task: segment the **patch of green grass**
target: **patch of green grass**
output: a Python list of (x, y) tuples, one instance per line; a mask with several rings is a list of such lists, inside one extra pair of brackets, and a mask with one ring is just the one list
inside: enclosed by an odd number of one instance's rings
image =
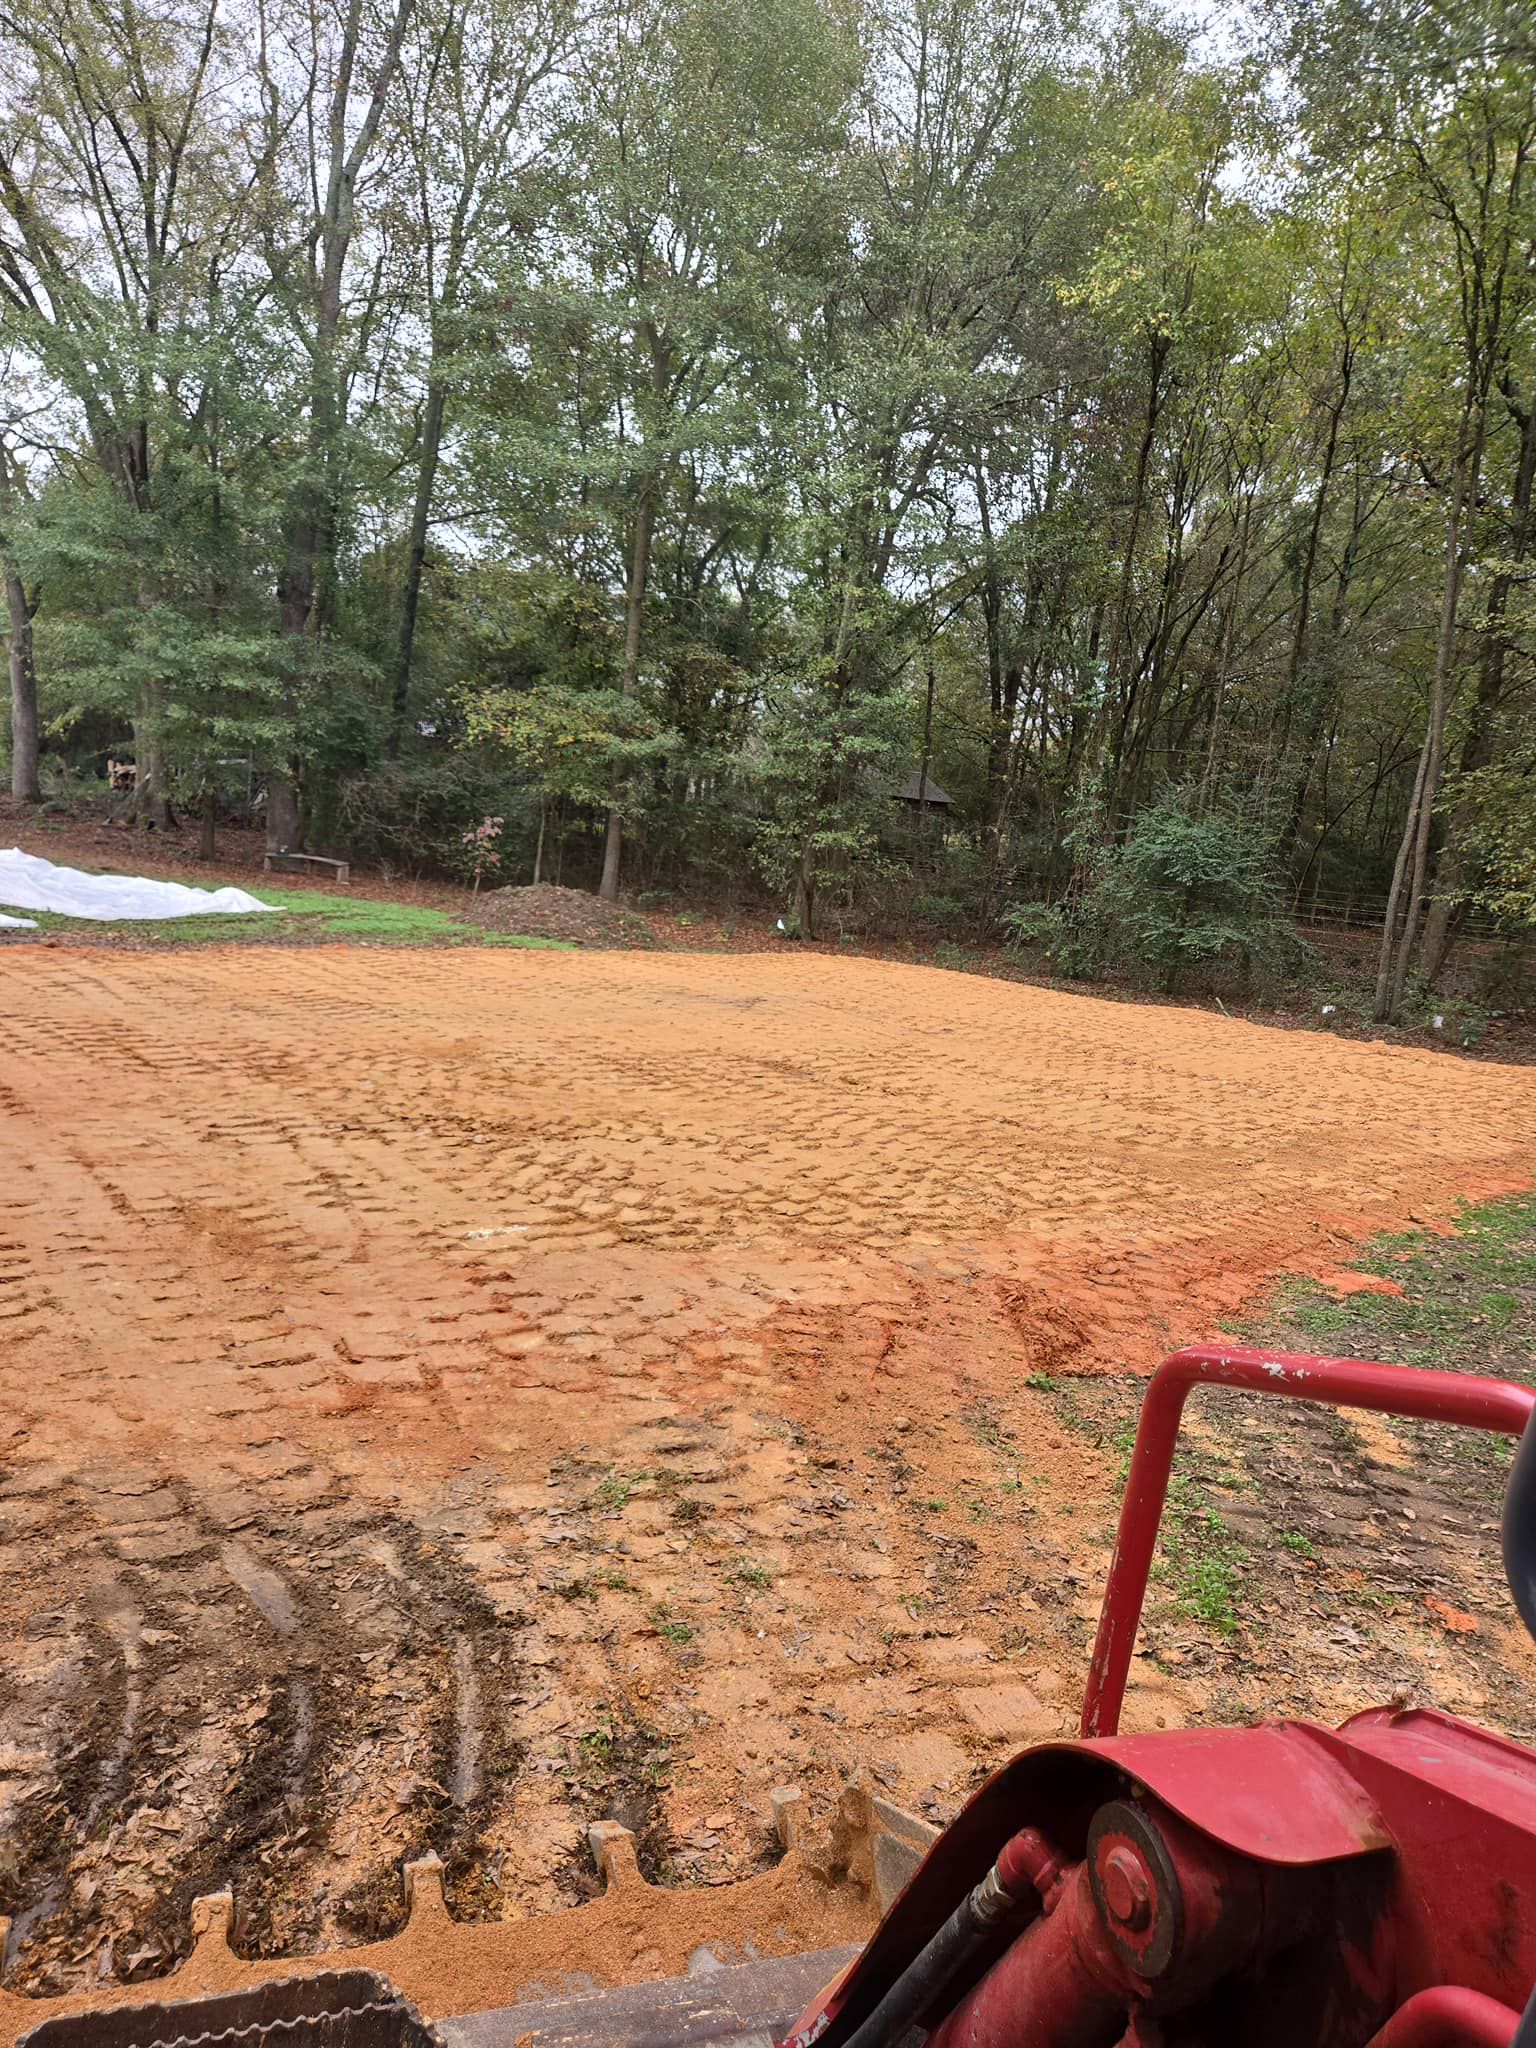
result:
[(693, 1640), (696, 1631), (687, 1623), (674, 1615), (658, 1602), (650, 1609), (649, 1620), (659, 1635), (675, 1645), (683, 1645)]
[[(172, 919), (80, 920), (55, 913), (33, 912), (39, 935), (118, 932), (148, 946), (193, 949), (206, 946), (337, 942), (364, 945), (434, 946), (457, 945), (572, 950), (565, 942), (547, 938), (504, 935), (463, 923), (445, 911), (429, 906), (256, 884), (247, 875), (232, 881), (275, 908), (274, 914), (211, 914)], [(222, 887), (230, 884), (219, 877), (198, 875), (192, 886)]]
[(1187, 1474), (1178, 1474), (1170, 1486), (1161, 1534), (1161, 1556), (1154, 1573), (1170, 1587), (1176, 1611), (1203, 1622), (1225, 1637), (1235, 1634), (1238, 1624), (1241, 1568), (1247, 1557), (1244, 1547), (1233, 1538), (1219, 1515)]
[(1056, 1378), (1044, 1372), (1034, 1372), (1027, 1376), (1024, 1383), (1030, 1390), (1049, 1395), (1059, 1393), (1062, 1383)]
[(1122, 1491), (1128, 1479), (1137, 1430), (1138, 1416), (1134, 1415), (1113, 1429), (1104, 1440), (1108, 1448), (1116, 1454), (1117, 1468), (1117, 1484)]
[(602, 1591), (634, 1592), (636, 1588), (619, 1570), (610, 1567), (589, 1573), (568, 1583), (560, 1589), (562, 1597), (571, 1600), (582, 1598), (593, 1599)]
[(1507, 1335), (1513, 1324), (1536, 1313), (1536, 1194), (1520, 1194), (1492, 1202), (1464, 1203), (1452, 1221), (1453, 1236), (1434, 1231), (1394, 1231), (1372, 1239), (1355, 1262), (1358, 1270), (1401, 1285), (1402, 1294), (1347, 1294), (1338, 1300), (1308, 1280), (1285, 1281), (1263, 1323), (1285, 1323), (1306, 1334), (1368, 1337), (1414, 1364), (1434, 1351), (1450, 1366), (1473, 1363), (1492, 1337)]
[(656, 1481), (660, 1475), (652, 1470), (642, 1469), (625, 1473), (614, 1469), (606, 1472), (587, 1496), (587, 1506), (606, 1511), (620, 1511), (627, 1505), (635, 1492), (642, 1484)]
[(616, 1732), (611, 1725), (603, 1724), (581, 1733), (576, 1740), (581, 1763), (597, 1775), (605, 1775), (611, 1769), (616, 1747)]
[(355, 943), (416, 945), (433, 944), (500, 946), (539, 950), (574, 950), (567, 942), (543, 936), (501, 934), (461, 922), (450, 913), (427, 906), (294, 892), (283, 897), (284, 910), (293, 917), (318, 918), (326, 936)]
[[(1350, 1355), (1444, 1371), (1474, 1372), (1536, 1385), (1536, 1193), (1461, 1206), (1448, 1233), (1424, 1228), (1380, 1235), (1361, 1250), (1356, 1269), (1394, 1281), (1402, 1294), (1364, 1292), (1337, 1298), (1306, 1278), (1284, 1279), (1266, 1310), (1234, 1331), (1243, 1341), (1277, 1349)], [(1511, 1443), (1501, 1435), (1431, 1423), (1395, 1422), (1391, 1427), (1406, 1441), (1420, 1446), (1457, 1491), (1483, 1488), (1508, 1465)]]
[(1518, 1295), (1506, 1289), (1499, 1288), (1487, 1290), (1478, 1297), (1477, 1305), (1482, 1321), (1497, 1330), (1514, 1321), (1520, 1312), (1521, 1304)]
[(1285, 1530), (1280, 1532), (1278, 1540), (1282, 1546), (1303, 1559), (1312, 1560), (1316, 1555), (1315, 1548), (1310, 1538), (1301, 1530)]
[(619, 1511), (627, 1505), (632, 1493), (632, 1483), (623, 1475), (617, 1472), (608, 1472), (596, 1485), (587, 1497), (587, 1506), (606, 1511)]
[(725, 1575), (731, 1582), (744, 1589), (758, 1591), (766, 1590), (774, 1584), (776, 1576), (772, 1568), (763, 1563), (740, 1560), (727, 1564)]
[(1256, 1494), (1260, 1491), (1257, 1482), (1247, 1473), (1228, 1469), (1216, 1475), (1212, 1483), (1224, 1492), (1235, 1494)]
[(1237, 1577), (1229, 1558), (1219, 1553), (1208, 1553), (1192, 1560), (1181, 1576), (1178, 1602), (1192, 1617), (1203, 1621), (1225, 1636), (1234, 1634), (1238, 1624), (1236, 1604)]
[(575, 1776), (590, 1792), (607, 1792), (616, 1785), (657, 1791), (666, 1785), (670, 1766), (670, 1751), (666, 1739), (644, 1724), (624, 1725), (609, 1717), (576, 1736)]
[(1344, 1587), (1337, 1596), (1346, 1604), (1372, 1612), (1383, 1613), (1391, 1612), (1398, 1604), (1398, 1596), (1389, 1591), (1368, 1585)]

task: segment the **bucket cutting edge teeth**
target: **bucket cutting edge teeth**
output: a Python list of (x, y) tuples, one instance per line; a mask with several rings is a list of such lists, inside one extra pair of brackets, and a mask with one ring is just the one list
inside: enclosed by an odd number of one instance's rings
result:
[[(636, 2038), (694, 2048), (764, 2048), (783, 2037), (811, 1998), (850, 1965), (860, 1943), (915, 1870), (937, 1830), (892, 1806), (867, 1780), (845, 1785), (812, 1843), (806, 1797), (794, 1783), (772, 1788), (769, 1806), (782, 1857), (772, 1869), (729, 1885), (654, 1887), (640, 1868), (635, 1832), (615, 1817), (589, 1823), (584, 1840), (602, 1889), (582, 1905), (521, 1920), (458, 1920), (447, 1903), (445, 1862), (431, 1851), (401, 1865), (405, 1924), (384, 1940), (309, 1954), (248, 1958), (239, 1954), (237, 1883), (194, 1897), (189, 1908), (190, 1950), (161, 1977), (37, 1998), (0, 1992), (0, 2048), (499, 2048), (627, 2048)], [(797, 1912), (796, 1901), (810, 1890), (814, 1912)], [(795, 1939), (798, 1952), (762, 1955)], [(627, 1983), (619, 1954), (641, 1978)]]

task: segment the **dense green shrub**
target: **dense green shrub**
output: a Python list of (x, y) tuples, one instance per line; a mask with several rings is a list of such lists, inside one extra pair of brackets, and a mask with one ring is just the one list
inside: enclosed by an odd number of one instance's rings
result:
[(501, 850), (504, 863), (521, 860), (521, 840), (531, 838), (533, 802), (500, 765), (482, 753), (445, 751), (383, 764), (372, 772), (351, 777), (340, 787), (338, 828), (352, 857), (391, 866), (407, 873), (464, 876), (466, 839), (489, 816), (506, 820)]
[(1077, 896), (1059, 904), (1017, 904), (1003, 915), (1011, 945), (1040, 952), (1069, 976), (1090, 978), (1122, 968), (1171, 995), (1197, 978), (1210, 985), (1234, 979), (1243, 987), (1297, 972), (1311, 952), (1283, 915), (1275, 868), (1267, 839), (1244, 820), (1222, 809), (1199, 810), (1187, 792), (1172, 791), (1139, 815), (1125, 840), (1091, 855)]
[(1016, 951), (1036, 955), (1047, 965), (1071, 978), (1093, 979), (1104, 963), (1103, 935), (1096, 921), (1085, 914), (1082, 904), (1070, 907), (1063, 903), (1028, 901), (1008, 905), (1000, 918), (1007, 946)]
[(912, 899), (911, 914), (915, 921), (927, 927), (947, 932), (958, 930), (968, 922), (969, 914), (966, 905), (954, 896), (942, 894), (919, 894)]

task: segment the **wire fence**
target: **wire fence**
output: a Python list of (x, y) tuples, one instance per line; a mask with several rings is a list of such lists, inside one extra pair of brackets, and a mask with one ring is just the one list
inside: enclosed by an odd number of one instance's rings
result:
[[(1379, 931), (1386, 921), (1386, 898), (1351, 894), (1307, 891), (1292, 905), (1291, 916), (1299, 923), (1315, 926)], [(1472, 913), (1460, 915), (1455, 924), (1459, 937), (1529, 944), (1529, 936), (1512, 930), (1509, 925), (1485, 914)]]

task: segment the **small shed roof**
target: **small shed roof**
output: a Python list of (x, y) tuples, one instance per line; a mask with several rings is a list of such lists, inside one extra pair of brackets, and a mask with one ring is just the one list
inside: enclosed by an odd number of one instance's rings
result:
[(921, 802), (946, 807), (952, 806), (954, 800), (936, 781), (931, 774), (924, 777), (920, 771), (913, 771), (903, 784), (893, 792), (894, 800), (915, 804)]

